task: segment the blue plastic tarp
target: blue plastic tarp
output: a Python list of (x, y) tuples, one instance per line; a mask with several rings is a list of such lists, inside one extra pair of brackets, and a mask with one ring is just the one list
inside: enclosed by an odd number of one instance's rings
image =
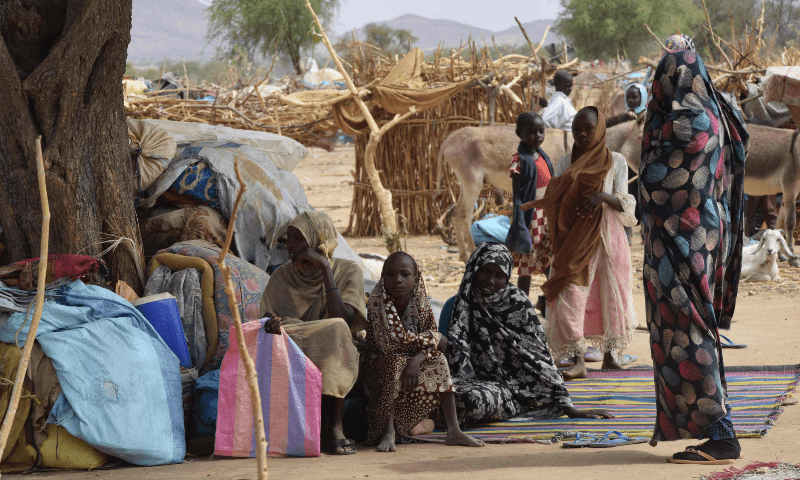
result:
[[(126, 300), (105, 289), (77, 281), (63, 287), (58, 300), (46, 301), (36, 338), (47, 356), (51, 358), (63, 392), (51, 410), (48, 422), (62, 426), (72, 435), (83, 440), (103, 452), (135, 465), (157, 465), (183, 462), (185, 454), (185, 442), (179, 361), (145, 317)], [(30, 317), (25, 322), (25, 313), (14, 313), (0, 330), (0, 342), (23, 344), (30, 326)]]
[(502, 215), (489, 215), (473, 223), (470, 229), (475, 245), (479, 245), (486, 242), (504, 243), (511, 225), (509, 217)]

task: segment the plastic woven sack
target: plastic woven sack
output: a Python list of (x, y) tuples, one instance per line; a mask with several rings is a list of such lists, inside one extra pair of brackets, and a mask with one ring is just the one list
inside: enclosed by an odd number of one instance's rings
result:
[[(256, 365), (269, 456), (320, 457), (321, 401), (321, 373), (281, 328), (281, 335), (267, 334), (262, 327), (266, 319), (243, 324), (247, 350)], [(234, 327), (230, 327), (230, 346), (223, 360), (220, 375), (217, 423), (215, 445), (215, 455), (238, 457), (256, 457), (256, 449), (252, 404), (244, 366), (241, 360)]]
[(176, 140), (163, 129), (151, 123), (133, 119), (127, 119), (129, 135), (130, 149), (138, 153), (138, 163), (140, 179), (139, 189), (143, 190), (149, 187), (164, 171), (177, 151)]

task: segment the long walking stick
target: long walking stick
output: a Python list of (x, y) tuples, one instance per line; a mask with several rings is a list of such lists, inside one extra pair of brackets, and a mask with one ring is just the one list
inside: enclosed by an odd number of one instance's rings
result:
[(235, 164), (235, 170), (240, 187), (230, 216), (225, 243), (219, 255), (219, 267), (225, 279), (225, 292), (228, 298), (236, 333), (240, 357), (244, 365), (251, 396), (256, 440), (258, 445), (256, 451), (257, 455), (258, 475), (258, 480), (267, 480), (267, 444), (265, 436), (264, 424), (259, 387), (255, 365), (247, 350), (238, 305), (236, 300), (234, 286), (231, 280), (230, 267), (226, 265), (225, 259), (231, 245), (235, 221), (241, 199), (247, 187), (239, 171), (239, 160)]
[(38, 327), (43, 310), (49, 239), (49, 227), (50, 215), (46, 184), (45, 172), (41, 147), (41, 135), (36, 139), (36, 151), (37, 173), (42, 209), (42, 228), (37, 289), (35, 300), (35, 307), (31, 323), (13, 386), (11, 399), (0, 432), (0, 455), (4, 452), (9, 438), (11, 429), (18, 407), (23, 387), (24, 378), (29, 362)]

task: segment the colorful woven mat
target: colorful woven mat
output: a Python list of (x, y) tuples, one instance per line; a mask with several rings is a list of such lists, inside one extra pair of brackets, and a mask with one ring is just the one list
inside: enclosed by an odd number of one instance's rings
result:
[[(567, 386), (575, 408), (581, 409), (602, 408), (614, 415), (615, 419), (571, 419), (564, 417), (555, 420), (531, 421), (521, 418), (467, 428), (465, 432), (477, 438), (494, 443), (528, 442), (533, 443), (554, 443), (564, 438), (572, 438), (575, 432), (602, 434), (610, 430), (617, 430), (631, 437), (640, 436), (651, 437), (653, 428), (656, 409), (652, 367), (635, 367), (623, 371), (607, 370), (589, 370), (588, 378), (568, 382)], [(785, 366), (758, 366), (726, 367), (726, 375), (734, 427), (739, 438), (752, 438), (766, 435), (782, 411), (781, 403), (793, 393), (800, 379), (800, 365)], [(415, 441), (444, 442), (445, 432), (437, 430), (428, 435), (413, 437)]]

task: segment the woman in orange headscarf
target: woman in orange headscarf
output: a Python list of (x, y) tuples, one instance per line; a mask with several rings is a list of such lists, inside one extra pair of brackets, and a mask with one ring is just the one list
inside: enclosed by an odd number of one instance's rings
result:
[(550, 279), (541, 287), (548, 301), (546, 335), (555, 359), (565, 355), (574, 358), (574, 365), (562, 374), (568, 380), (587, 376), (584, 355), (590, 344), (604, 352), (603, 369), (622, 368), (613, 353), (623, 350), (632, 339), (632, 333), (638, 323), (633, 308), (631, 287), (632, 277), (630, 254), (624, 227), (636, 225), (634, 197), (627, 193), (627, 164), (622, 154), (609, 152), (605, 144), (605, 119), (595, 107), (587, 107), (578, 112), (574, 120), (572, 131), (575, 142), (572, 153), (561, 158), (554, 167), (555, 178), (551, 179), (543, 199), (527, 204), (522, 208), (543, 207), (547, 220), (554, 254)]

